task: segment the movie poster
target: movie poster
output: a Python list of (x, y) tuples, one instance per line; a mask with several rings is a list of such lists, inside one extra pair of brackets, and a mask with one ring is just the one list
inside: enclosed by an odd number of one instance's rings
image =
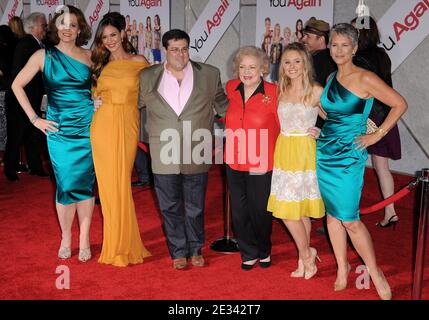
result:
[(144, 55), (151, 64), (161, 63), (164, 59), (161, 40), (164, 32), (169, 30), (170, 26), (170, 6), (168, 0), (120, 0), (120, 12), (126, 17), (127, 25), (127, 35), (129, 40), (138, 53)]
[(64, 0), (31, 0), (30, 5), (30, 10), (32, 13), (35, 12), (40, 12), (45, 14), (48, 23), (50, 23), (52, 19), (55, 14), (55, 9), (59, 6), (64, 4)]
[(256, 31), (256, 46), (263, 49), (270, 58), (270, 76), (268, 80), (275, 81), (282, 53), (287, 44), (297, 41), (301, 42), (303, 35), (302, 31), (307, 20), (313, 17), (319, 20), (324, 20), (332, 26), (333, 21), (334, 7), (333, 0), (257, 0)]
[(9, 20), (15, 16), (16, 16), (20, 17), (22, 13), (23, 9), (23, 0), (9, 0), (6, 5), (3, 15), (0, 20), (0, 25), (7, 24), (8, 24)]

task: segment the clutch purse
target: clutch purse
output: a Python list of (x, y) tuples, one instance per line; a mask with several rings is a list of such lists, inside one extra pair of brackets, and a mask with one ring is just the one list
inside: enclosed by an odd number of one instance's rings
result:
[(378, 130), (378, 126), (369, 118), (367, 120), (366, 126), (367, 124), (367, 128), (366, 132), (367, 134), (371, 134), (377, 131)]
[(41, 102), (40, 109), (42, 112), (46, 113), (47, 111), (47, 107), (48, 101), (47, 96), (48, 95), (44, 94)]

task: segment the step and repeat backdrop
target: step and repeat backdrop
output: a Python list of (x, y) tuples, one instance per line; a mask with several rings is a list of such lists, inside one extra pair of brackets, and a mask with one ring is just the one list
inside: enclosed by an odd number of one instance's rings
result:
[[(150, 63), (160, 63), (163, 59), (162, 46), (161, 41), (163, 32), (170, 29), (170, 1), (160, 0), (120, 0), (120, 12), (126, 17), (127, 27), (126, 31), (128, 38), (138, 53), (146, 56)], [(93, 31), (93, 37), (100, 21), (104, 14), (108, 13), (110, 9), (110, 2), (101, 0), (90, 0), (84, 11), (87, 20)], [(56, 11), (60, 10), (64, 4), (64, 0), (30, 0), (30, 12), (41, 12), (45, 14), (48, 21), (50, 22)], [(5, 9), (0, 21), (0, 24), (7, 24), (10, 19), (14, 16), (18, 16), (22, 17), (23, 11), (23, 0), (8, 0)], [(92, 42), (93, 38), (89, 43), (88, 48)]]
[[(308, 19), (312, 17), (326, 21), (332, 26), (334, 10), (334, 0), (256, 0), (256, 19), (255, 24), (256, 30), (255, 45), (263, 48), (274, 62), (280, 59), (281, 51), (279, 44), (272, 48), (272, 40), (280, 38), (282, 46), (294, 41), (300, 41), (302, 37), (302, 29)], [(382, 44), (389, 54), (392, 61), (392, 72), (396, 69), (426, 37), (429, 33), (429, 0), (397, 0), (377, 23), (381, 32)], [(163, 32), (170, 28), (170, 11), (170, 0), (120, 0), (120, 12), (126, 17), (128, 38), (138, 53), (144, 54), (151, 63), (158, 63), (163, 60), (162, 45), (161, 41)], [(239, 12), (240, 8), (240, 0), (210, 0), (192, 28), (189, 32), (191, 38), (190, 49), (191, 58), (200, 61), (205, 61)], [(102, 16), (109, 11), (110, 2), (102, 0), (90, 0), (84, 12), (94, 33)], [(56, 9), (64, 4), (64, 0), (30, 0), (30, 12), (44, 12), (48, 20), (52, 19)], [(6, 24), (14, 16), (23, 16), (23, 0), (7, 0), (3, 14), (0, 19), (0, 24)], [(359, 4), (365, 2), (361, 0)]]
[(270, 59), (270, 74), (268, 80), (277, 81), (279, 67), (281, 56), (285, 48), (289, 43), (300, 42), (303, 36), (303, 29), (306, 21), (313, 17), (319, 20), (323, 20), (332, 26), (334, 11), (334, 0), (283, 1), (277, 0), (266, 1), (268, 0), (257, 0), (256, 30), (255, 45), (263, 49)]

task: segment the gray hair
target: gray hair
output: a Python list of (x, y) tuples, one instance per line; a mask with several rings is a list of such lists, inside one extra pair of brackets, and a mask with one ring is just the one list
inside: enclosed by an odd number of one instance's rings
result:
[(352, 42), (354, 47), (358, 46), (358, 42), (359, 36), (358, 30), (352, 25), (348, 23), (341, 23), (334, 25), (331, 30), (330, 35), (329, 45), (331, 45), (333, 34), (337, 34), (345, 36), (351, 39)]
[(46, 15), (40, 12), (34, 12), (25, 18), (23, 25), (24, 23), (24, 30), (27, 34), (31, 34), (31, 32), (38, 20), (42, 18), (46, 19)]
[(239, 66), (244, 56), (251, 56), (257, 58), (257, 59), (261, 65), (262, 72), (264, 77), (269, 73), (269, 67), (270, 65), (269, 58), (263, 50), (254, 46), (246, 46), (239, 48), (234, 57), (233, 63), (233, 67), (235, 75), (238, 77), (239, 71)]

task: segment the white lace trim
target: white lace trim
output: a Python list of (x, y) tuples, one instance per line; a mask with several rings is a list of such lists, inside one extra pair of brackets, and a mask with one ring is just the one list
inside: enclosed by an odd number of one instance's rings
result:
[(273, 172), (271, 188), (271, 195), (275, 195), (276, 199), (280, 201), (291, 201), (300, 202), (306, 199), (313, 200), (321, 198), (316, 175), (316, 172), (311, 170), (294, 172), (290, 171), (284, 171), (274, 167)]
[(282, 132), (286, 133), (297, 132), (307, 132), (307, 129), (315, 126), (319, 109), (316, 107), (308, 107), (301, 103), (292, 103), (280, 101), (278, 108), (278, 115), (280, 120)]

